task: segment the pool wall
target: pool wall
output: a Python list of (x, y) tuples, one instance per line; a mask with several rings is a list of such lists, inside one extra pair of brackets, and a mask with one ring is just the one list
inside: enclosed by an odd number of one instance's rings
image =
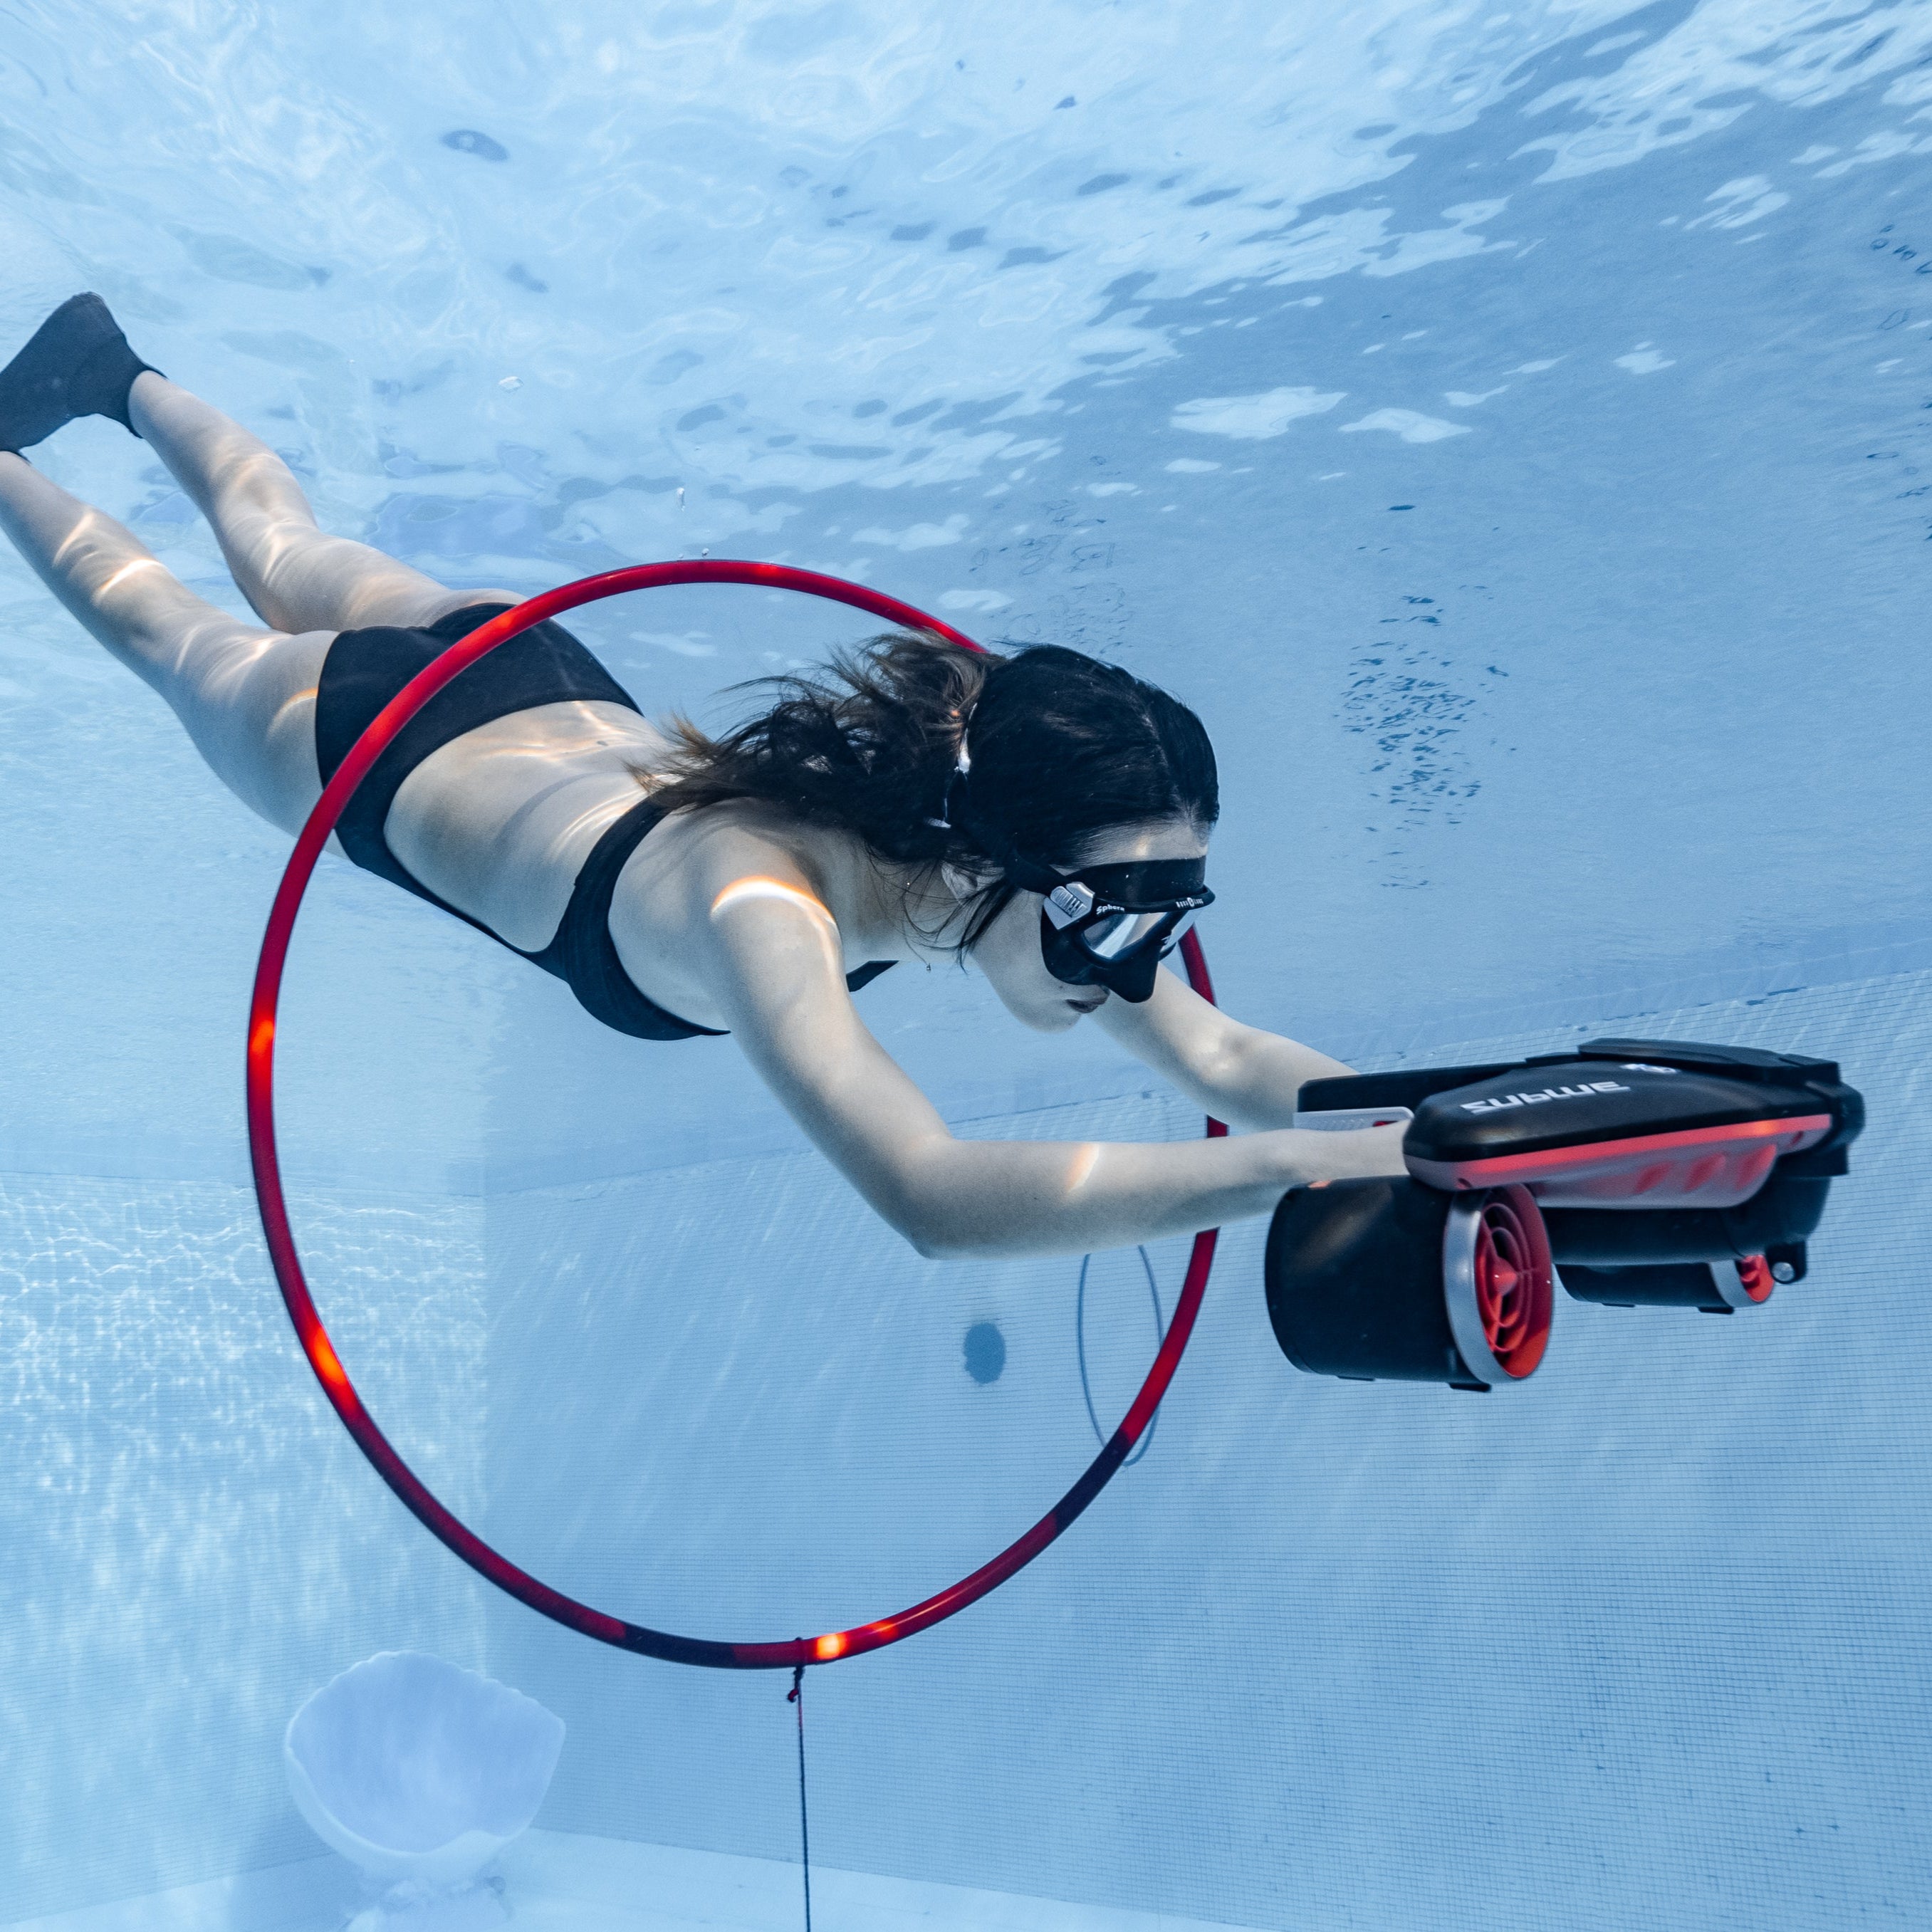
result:
[[(1921, 1652), (1930, 1323), (1924, 1314), (1927, 970), (1412, 1047), (1420, 1063), (1550, 1048), (1601, 1026), (1839, 1054), (1874, 1119), (1815, 1247), (1812, 1278), (1740, 1318), (1562, 1306), (1550, 1360), (1526, 1388), (1492, 1396), (1301, 1378), (1275, 1352), (1258, 1294), (1259, 1226), (1235, 1230), (1151, 1449), (1056, 1549), (988, 1602), (914, 1643), (812, 1675), (807, 1688), (814, 1855), (828, 1865), (1260, 1927), (1804, 1926), (1910, 1922), (1932, 1889), (1924, 1818), (1932, 1772)], [(13, 1800), (0, 1816), (4, 1921), (302, 1859), (315, 1850), (282, 1785), (280, 1730), (309, 1688), (376, 1648), (422, 1646), (485, 1668), (544, 1700), (571, 1726), (545, 1827), (780, 1859), (796, 1855), (796, 1762), (782, 1678), (684, 1672), (598, 1648), (486, 1592), (402, 1514), (328, 1417), (285, 1330), (244, 1189), (214, 1180), (15, 1173), (4, 1180), (6, 1367), (21, 1476), (1, 1507), (17, 1599), (0, 1666), (0, 1737)], [(777, 1148), (484, 1193), (309, 1188), (297, 1211), (335, 1334), (373, 1408), (446, 1497), (554, 1582), (607, 1607), (712, 1634), (782, 1635), (893, 1609), (970, 1567), (1041, 1511), (1092, 1452), (1074, 1329), (1077, 1258), (999, 1266), (917, 1261), (812, 1155)], [(1125, 1404), (1153, 1331), (1136, 1260), (1097, 1258), (1084, 1310), (1088, 1379), (1104, 1424)], [(974, 1135), (1184, 1135), (1192, 1117), (1165, 1098), (1119, 1094), (962, 1122)], [(964, 1332), (990, 1322), (1006, 1346), (997, 1379), (968, 1373)], [(1151, 1253), (1170, 1308), (1182, 1247)]]

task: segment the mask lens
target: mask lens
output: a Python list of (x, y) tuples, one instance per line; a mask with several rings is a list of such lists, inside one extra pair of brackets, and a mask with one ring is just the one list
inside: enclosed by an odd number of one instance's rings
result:
[(1161, 953), (1163, 957), (1172, 950), (1193, 926), (1198, 916), (1198, 909), (1190, 909), (1184, 913), (1165, 936), (1161, 944)]
[(1080, 936), (1087, 949), (1098, 958), (1112, 961), (1136, 951), (1175, 915), (1171, 908), (1141, 912), (1124, 912), (1105, 916), (1083, 928)]
[(1137, 916), (1131, 914), (1120, 913), (1102, 917), (1081, 928), (1079, 937), (1084, 948), (1097, 958), (1111, 960), (1130, 944)]

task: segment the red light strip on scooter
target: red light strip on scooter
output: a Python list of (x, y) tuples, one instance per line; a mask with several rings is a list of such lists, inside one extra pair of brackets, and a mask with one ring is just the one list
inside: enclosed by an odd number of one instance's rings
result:
[(1418, 1179), (1444, 1191), (1467, 1191), (1511, 1184), (1529, 1185), (1544, 1204), (1596, 1203), (1642, 1198), (1654, 1202), (1692, 1198), (1712, 1206), (1730, 1205), (1749, 1197), (1776, 1159), (1816, 1144), (1834, 1125), (1829, 1114), (1814, 1114), (1594, 1142), (1554, 1149), (1444, 1162), (1408, 1155), (1406, 1163)]

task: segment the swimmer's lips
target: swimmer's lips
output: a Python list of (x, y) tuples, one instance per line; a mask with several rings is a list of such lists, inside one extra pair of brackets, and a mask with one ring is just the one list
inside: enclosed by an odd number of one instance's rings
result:
[(1411, 1173), (1430, 1186), (1451, 1192), (1522, 1184), (1544, 1207), (1729, 1208), (1751, 1198), (1780, 1159), (1819, 1145), (1840, 1124), (1819, 1091), (1741, 1082), (1692, 1072), (1667, 1072), (1594, 1060), (1512, 1070), (1506, 1075), (1429, 1096), (1419, 1107), (1404, 1140), (1405, 1160)]

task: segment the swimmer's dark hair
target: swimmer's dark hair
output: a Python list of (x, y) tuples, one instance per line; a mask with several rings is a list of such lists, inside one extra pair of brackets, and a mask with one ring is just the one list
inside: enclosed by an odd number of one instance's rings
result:
[[(920, 866), (947, 862), (983, 872), (1017, 855), (1058, 869), (1076, 862), (1098, 833), (1149, 819), (1187, 818), (1205, 833), (1219, 817), (1218, 781), (1213, 749), (1198, 717), (1171, 695), (1119, 668), (1067, 648), (1043, 644), (979, 655), (927, 632), (894, 632), (835, 657), (823, 673), (763, 680), (740, 688), (770, 690), (776, 700), (759, 715), (716, 739), (684, 718), (674, 721), (679, 750), (656, 800), (670, 809), (745, 798), (766, 800), (804, 820), (854, 833), (879, 860)], [(960, 944), (970, 948), (1013, 896), (1003, 880), (988, 886)], [(962, 718), (966, 718), (970, 776), (953, 787)]]

